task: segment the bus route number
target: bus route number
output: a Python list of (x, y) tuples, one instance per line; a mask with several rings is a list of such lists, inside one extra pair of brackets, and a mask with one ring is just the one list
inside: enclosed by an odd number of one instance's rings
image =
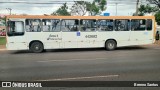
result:
[(97, 35), (87, 35), (84, 37), (89, 38), (97, 38)]

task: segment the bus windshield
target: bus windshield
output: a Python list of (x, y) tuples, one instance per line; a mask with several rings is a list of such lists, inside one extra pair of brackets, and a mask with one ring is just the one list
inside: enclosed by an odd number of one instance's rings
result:
[(13, 36), (24, 35), (24, 23), (21, 21), (8, 21), (8, 23), (7, 28), (8, 26), (7, 35), (9, 36)]

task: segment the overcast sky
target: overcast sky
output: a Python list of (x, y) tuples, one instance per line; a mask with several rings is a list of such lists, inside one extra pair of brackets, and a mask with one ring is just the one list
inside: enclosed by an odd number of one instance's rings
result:
[[(77, 0), (0, 0), (0, 14), (9, 14), (9, 10), (5, 9), (7, 8), (11, 8), (12, 9), (12, 13), (15, 14), (30, 14), (35, 15), (50, 14), (57, 9), (64, 3), (67, 2), (67, 4), (69, 7), (74, 3), (72, 2)], [(111, 16), (112, 15), (116, 15), (116, 2), (117, 4), (117, 15), (123, 15), (128, 16), (126, 15), (131, 15), (135, 12), (136, 8), (136, 1), (138, 0), (107, 0), (107, 10), (104, 12), (109, 12)], [(140, 3), (144, 4), (146, 3), (145, 0), (140, 0)], [(91, 2), (94, 0), (83, 0), (86, 1), (91, 1)]]

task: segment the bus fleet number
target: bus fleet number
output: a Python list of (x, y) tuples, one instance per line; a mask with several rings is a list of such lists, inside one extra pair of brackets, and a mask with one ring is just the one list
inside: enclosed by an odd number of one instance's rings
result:
[(84, 37), (89, 38), (97, 38), (97, 35), (87, 35)]

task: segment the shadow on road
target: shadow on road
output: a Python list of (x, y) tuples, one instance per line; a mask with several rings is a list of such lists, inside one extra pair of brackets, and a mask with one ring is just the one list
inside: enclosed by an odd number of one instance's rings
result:
[[(58, 52), (81, 52), (94, 51), (107, 51), (103, 48), (81, 48), (77, 49), (52, 49), (46, 50), (43, 52), (42, 53)], [(138, 50), (149, 49), (147, 47), (137, 46), (126, 46), (128, 47), (123, 47), (115, 48), (117, 49), (113, 51), (122, 51), (120, 50), (124, 51), (133, 50)], [(18, 54), (29, 53), (33, 53), (31, 51), (27, 50), (21, 50), (19, 51), (13, 51), (10, 53), (14, 54)], [(108, 52), (110, 52), (109, 50)]]
[(147, 47), (139, 46), (129, 46), (125, 47), (120, 47), (115, 50), (136, 50), (149, 49)]

